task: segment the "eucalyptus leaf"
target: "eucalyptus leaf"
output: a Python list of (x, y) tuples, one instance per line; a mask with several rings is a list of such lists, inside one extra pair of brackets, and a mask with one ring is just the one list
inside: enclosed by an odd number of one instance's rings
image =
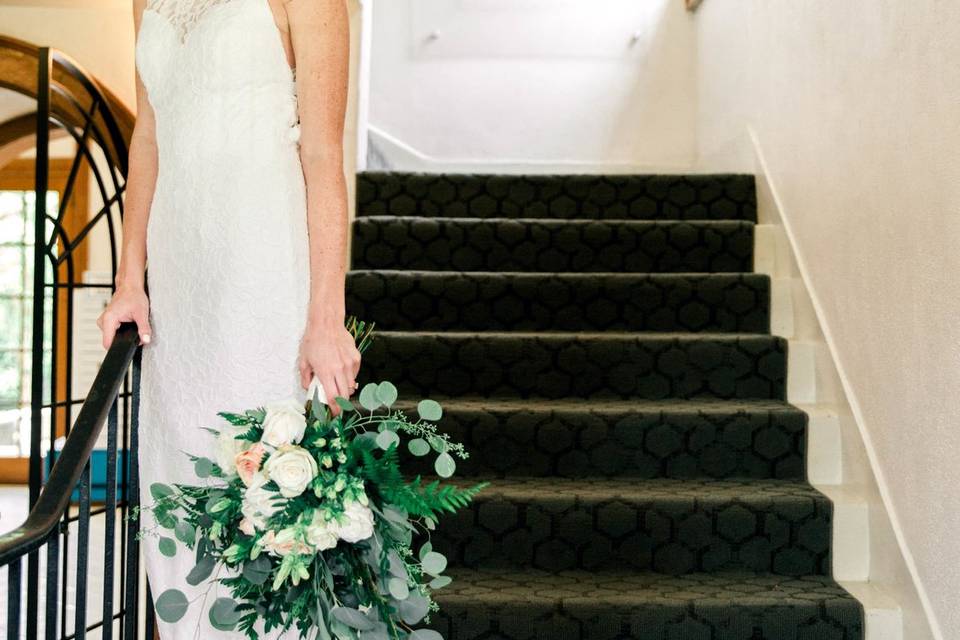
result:
[(432, 436), (428, 436), (428, 441), (431, 447), (438, 453), (443, 453), (447, 451), (448, 447), (447, 441), (445, 439), (435, 435), (430, 435)]
[(405, 580), (398, 578), (391, 578), (388, 583), (389, 594), (398, 600), (405, 600), (410, 594), (409, 588)]
[(421, 547), (418, 558), (422, 561), (424, 557), (432, 551), (432, 543), (428, 541)]
[(155, 500), (159, 501), (171, 496), (175, 493), (171, 487), (162, 483), (153, 483), (150, 487), (150, 491), (151, 495)]
[(335, 399), (336, 404), (344, 411), (356, 411), (355, 407), (348, 399), (338, 396)]
[(163, 536), (159, 540), (158, 546), (160, 551), (164, 556), (171, 557), (175, 556), (177, 551), (175, 541), (171, 538)]
[(389, 381), (382, 381), (377, 386), (377, 396), (381, 403), (386, 406), (389, 407), (397, 400), (398, 394), (397, 388)]
[(421, 438), (416, 438), (409, 441), (408, 446), (410, 453), (418, 457), (430, 454), (431, 448), (428, 442)]
[(440, 404), (433, 400), (425, 399), (418, 402), (417, 411), (421, 418), (425, 420), (434, 422), (438, 420), (442, 417), (442, 408)]
[(439, 576), (430, 581), (429, 586), (433, 589), (440, 589), (447, 586), (452, 583), (452, 578), (448, 576)]
[(438, 475), (443, 478), (449, 478), (456, 472), (456, 462), (450, 454), (445, 452), (440, 454), (436, 459), (434, 467)]
[(194, 526), (188, 522), (184, 521), (178, 521), (174, 528), (175, 537), (186, 545), (191, 546), (196, 542), (196, 530)]
[(409, 625), (414, 625), (420, 623), (429, 611), (429, 601), (423, 596), (418, 593), (413, 593), (406, 599), (398, 603), (398, 612), (402, 620)]
[(186, 576), (186, 582), (192, 586), (197, 586), (208, 578), (212, 573), (217, 563), (215, 558), (211, 555), (207, 555), (202, 557)]
[(356, 609), (340, 606), (331, 609), (331, 615), (337, 620), (351, 628), (363, 631), (368, 631), (374, 629), (376, 625)]
[(381, 449), (388, 450), (398, 444), (401, 439), (395, 431), (386, 430), (379, 433), (376, 438), (376, 443)]
[(378, 385), (375, 383), (367, 383), (362, 389), (359, 395), (359, 401), (362, 407), (369, 411), (373, 411), (380, 407), (382, 404), (378, 396)]
[(267, 556), (261, 555), (255, 559), (247, 562), (243, 565), (243, 569), (242, 573), (243, 577), (251, 583), (258, 586), (263, 584), (269, 579), (272, 568), (272, 564), (270, 560)]
[(386, 519), (394, 523), (406, 525), (408, 521), (408, 514), (403, 510), (391, 505), (386, 505), (383, 509), (383, 514)]
[(174, 529), (178, 521), (174, 515), (166, 511), (164, 511), (155, 513), (156, 520), (158, 525), (166, 529)]
[(435, 551), (431, 551), (426, 554), (422, 560), (422, 568), (424, 572), (436, 577), (440, 576), (447, 566), (447, 558), (443, 555)]
[(200, 478), (208, 478), (213, 474), (214, 468), (214, 462), (208, 458), (200, 457), (194, 463), (196, 475)]
[(238, 610), (238, 603), (231, 598), (222, 597), (216, 599), (210, 609), (209, 614), (209, 619), (212, 626), (217, 630), (228, 632), (234, 629), (242, 616), (242, 612)]
[(391, 549), (388, 554), (389, 571), (392, 576), (405, 580), (408, 578), (406, 567), (396, 550)]
[(161, 593), (155, 602), (155, 607), (157, 615), (162, 621), (169, 623), (175, 623), (182, 619), (190, 605), (185, 594), (181, 591), (177, 589), (169, 589)]
[(444, 640), (442, 635), (435, 631), (426, 629), (414, 630), (408, 637), (408, 640)]

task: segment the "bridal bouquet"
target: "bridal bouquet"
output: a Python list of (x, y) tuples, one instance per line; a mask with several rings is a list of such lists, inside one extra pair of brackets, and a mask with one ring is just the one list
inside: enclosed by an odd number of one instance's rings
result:
[[(468, 457), (463, 447), (435, 428), (443, 410), (435, 400), (419, 401), (416, 419), (393, 407), (399, 394), (391, 382), (365, 384), (358, 396), (359, 407), (341, 396), (334, 399), (343, 411), (333, 418), (316, 388), (305, 406), (291, 399), (241, 413), (220, 413), (226, 424), (217, 432), (218, 450), (213, 456), (191, 456), (198, 479), (197, 485), (151, 485), (156, 528), (160, 553), (173, 557), (183, 545), (195, 555), (195, 564), (185, 579), (190, 586), (223, 584), (233, 596), (217, 598), (208, 608), (209, 623), (218, 631), (238, 631), (255, 640), (259, 621), (264, 631), (298, 629), (300, 638), (372, 640), (379, 639), (437, 640), (441, 636), (432, 630), (416, 629), (436, 608), (430, 592), (449, 584), (445, 556), (432, 549), (428, 536), (442, 514), (464, 507), (485, 485), (462, 488), (444, 482), (405, 477), (399, 454), (402, 445), (416, 457), (434, 456), (434, 470), (443, 479), (454, 475), (456, 459)], [(180, 589), (167, 589), (155, 599), (156, 614), (165, 622), (178, 622), (192, 604)], [(363, 352), (373, 328), (351, 319), (348, 325)]]

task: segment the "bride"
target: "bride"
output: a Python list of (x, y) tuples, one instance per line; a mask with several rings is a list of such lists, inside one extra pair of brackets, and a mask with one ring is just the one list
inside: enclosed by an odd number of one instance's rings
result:
[[(139, 453), (142, 501), (149, 505), (151, 483), (194, 483), (193, 467), (183, 453), (210, 450), (215, 446), (204, 426), (220, 427), (216, 412), (240, 410), (289, 395), (305, 401), (305, 390), (316, 377), (328, 399), (353, 395), (361, 356), (344, 324), (347, 211), (342, 142), (348, 79), (349, 27), (344, 0), (134, 0), (138, 118), (131, 142), (121, 257), (114, 296), (98, 321), (108, 348), (121, 322), (135, 321), (143, 345)], [(159, 622), (162, 640), (240, 637), (212, 629), (206, 615), (222, 587), (189, 587), (184, 580), (194, 561), (184, 549), (171, 558), (161, 556), (153, 539), (143, 545), (147, 575), (154, 595), (174, 586), (198, 602), (176, 626)], [(145, 514), (142, 527), (148, 532), (154, 525)]]

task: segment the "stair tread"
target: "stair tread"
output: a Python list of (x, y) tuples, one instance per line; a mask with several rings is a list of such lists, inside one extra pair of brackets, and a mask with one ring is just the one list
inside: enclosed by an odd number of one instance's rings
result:
[(655, 478), (649, 479), (606, 477), (568, 478), (550, 477), (523, 477), (491, 478), (469, 477), (471, 483), (489, 480), (490, 484), (478, 497), (478, 501), (490, 501), (500, 498), (520, 503), (550, 501), (568, 502), (575, 500), (618, 500), (643, 502), (661, 499), (694, 499), (701, 503), (726, 503), (731, 501), (772, 500), (811, 499), (827, 501), (829, 499), (807, 482), (799, 479), (713, 478), (678, 479), (672, 478)]
[(516, 174), (436, 173), (378, 171), (359, 173), (357, 177), (358, 213), (422, 214), (436, 216), (462, 215), (501, 216), (537, 215), (558, 218), (573, 217), (651, 219), (676, 218), (709, 218), (756, 219), (755, 178), (750, 174), (685, 174), (546, 174), (520, 175)]
[(682, 272), (618, 272), (614, 271), (580, 272), (548, 271), (493, 271), (445, 270), (372, 268), (351, 268), (347, 274), (376, 274), (439, 279), (460, 276), (479, 278), (496, 278), (507, 277), (521, 279), (532, 279), (555, 278), (590, 281), (599, 279), (622, 280), (643, 280), (650, 279), (679, 280), (695, 278), (726, 280), (747, 278), (769, 280), (770, 275), (753, 272), (704, 272), (700, 271)]
[[(675, 413), (715, 413), (720, 414), (766, 412), (787, 412), (800, 415), (805, 412), (787, 401), (772, 399), (724, 399), (704, 398), (682, 399), (636, 399), (606, 398), (596, 401), (573, 398), (516, 398), (497, 396), (488, 398), (467, 396), (453, 397), (431, 396), (443, 406), (445, 411), (455, 410), (530, 411), (582, 411), (601, 414), (664, 412)], [(401, 400), (396, 405), (403, 407), (413, 406), (414, 402), (406, 403)]]
[(574, 570), (551, 572), (530, 568), (499, 567), (495, 569), (475, 569), (451, 568), (449, 574), (453, 579), (452, 585), (436, 592), (435, 596), (442, 602), (465, 600), (479, 604), (514, 599), (531, 604), (547, 604), (575, 600), (583, 600), (603, 606), (617, 604), (674, 604), (678, 601), (695, 601), (710, 600), (717, 606), (730, 606), (730, 599), (735, 599), (737, 606), (768, 605), (780, 602), (796, 605), (801, 601), (811, 605), (819, 601), (840, 599), (854, 601), (853, 597), (829, 576), (821, 575), (788, 576), (769, 573), (748, 571), (697, 573), (673, 575), (639, 571), (594, 571)]
[(751, 271), (753, 265), (755, 225), (746, 220), (709, 220), (692, 222), (673, 220), (587, 220), (583, 219), (426, 217), (418, 216), (361, 216), (353, 222), (352, 265), (362, 268), (405, 268), (429, 270), (608, 272), (679, 272), (702, 271), (735, 273)]
[(646, 340), (669, 341), (679, 340), (706, 341), (720, 340), (727, 341), (743, 340), (758, 341), (779, 341), (784, 339), (778, 336), (767, 334), (733, 332), (729, 333), (711, 332), (702, 333), (688, 332), (609, 331), (467, 331), (457, 330), (397, 331), (377, 329), (376, 335), (387, 337), (391, 336), (416, 337), (442, 336), (448, 338), (516, 339), (521, 338), (610, 340)]
[(633, 219), (625, 218), (619, 219), (524, 217), (487, 217), (461, 216), (440, 218), (432, 216), (411, 215), (374, 214), (361, 216), (358, 220), (374, 222), (381, 221), (427, 221), (440, 225), (449, 224), (475, 223), (484, 225), (508, 223), (529, 224), (533, 223), (554, 226), (589, 225), (614, 226), (666, 226), (689, 225), (730, 226), (757, 226), (752, 220), (736, 219)]

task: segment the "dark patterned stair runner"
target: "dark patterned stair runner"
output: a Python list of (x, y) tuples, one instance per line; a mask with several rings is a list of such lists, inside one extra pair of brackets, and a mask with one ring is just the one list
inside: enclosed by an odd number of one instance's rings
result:
[(450, 640), (862, 640), (863, 607), (830, 578), (832, 504), (805, 481), (806, 414), (785, 402), (787, 342), (769, 334), (770, 281), (752, 272), (756, 200), (751, 176), (506, 176), (369, 173), (359, 176), (352, 270), (348, 277), (349, 312), (377, 322), (379, 335), (364, 360), (361, 381), (392, 379), (408, 397), (434, 397), (445, 404), (444, 426), (473, 453), (459, 468), (460, 481), (487, 479), (493, 484), (471, 507), (446, 521), (432, 540), (450, 558), (454, 583), (436, 594), (442, 608), (432, 624)]

